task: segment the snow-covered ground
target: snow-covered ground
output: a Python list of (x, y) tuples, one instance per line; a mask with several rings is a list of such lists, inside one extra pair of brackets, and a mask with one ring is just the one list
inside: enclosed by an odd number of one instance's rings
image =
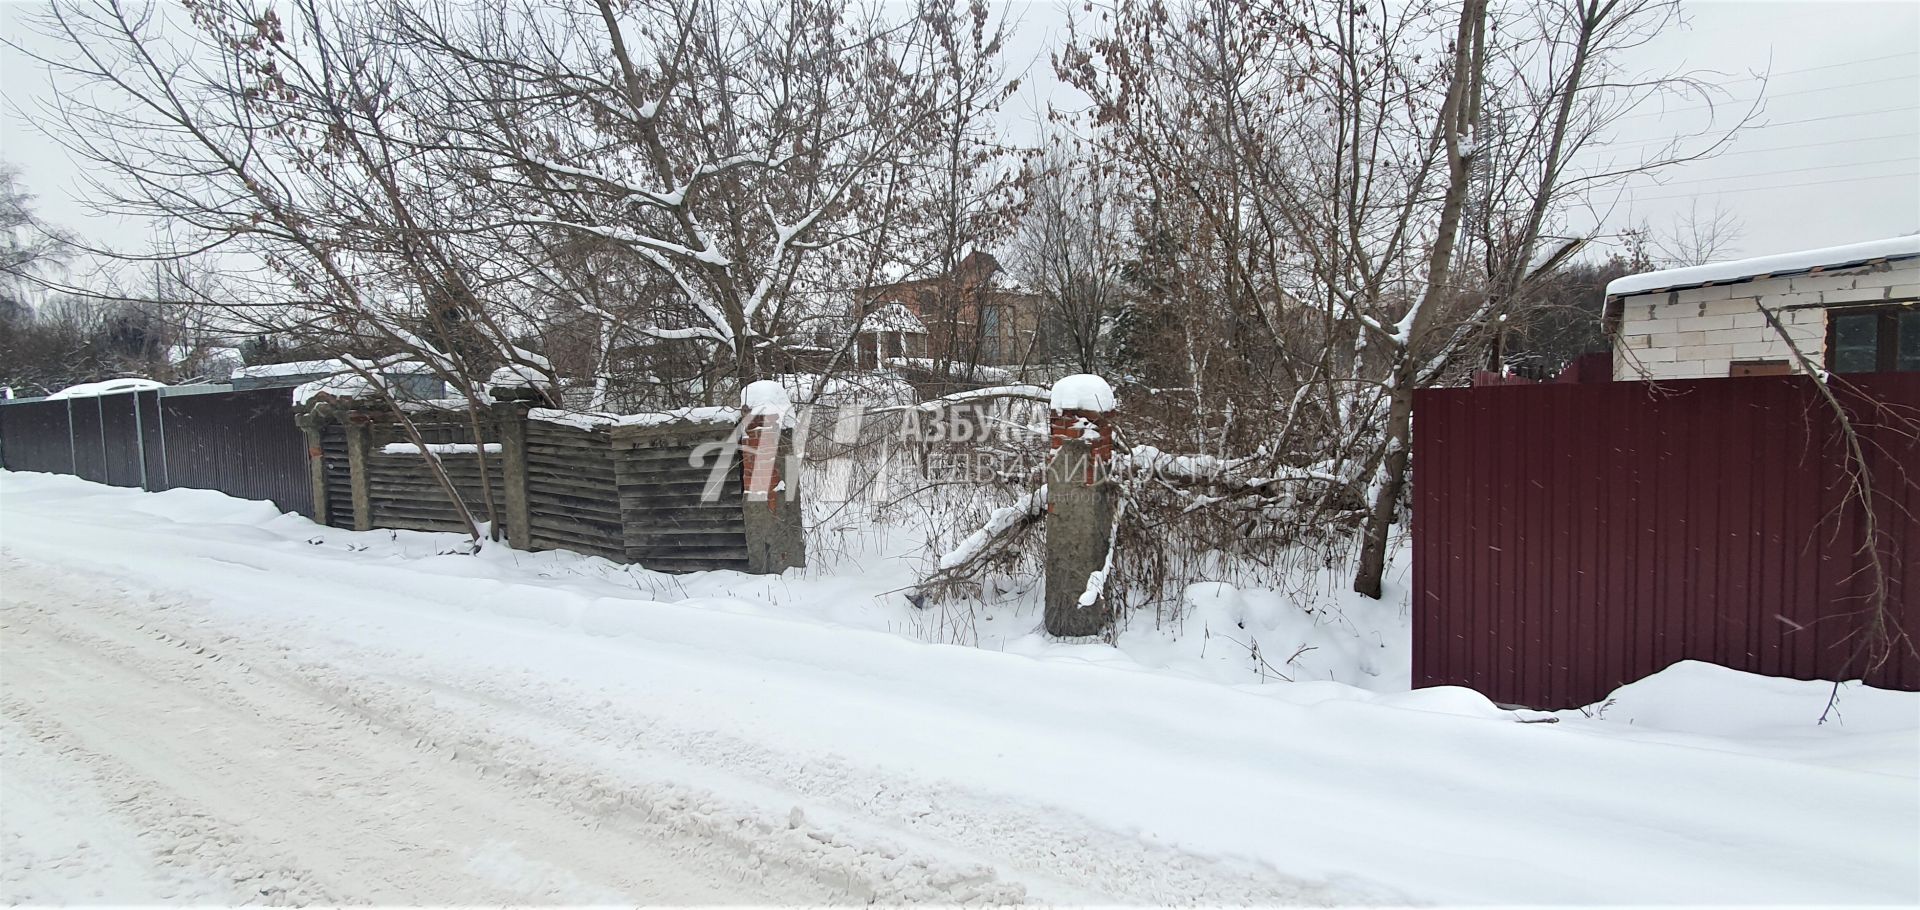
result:
[(1368, 689), (1338, 681), (1262, 682), (1239, 654), (1225, 670), (1162, 637), (1119, 646), (1045, 642), (1012, 626), (975, 647), (933, 643), (876, 600), (895, 571), (668, 577), (564, 553), (454, 555), (450, 535), (328, 530), (260, 504), (195, 490), (145, 494), (60, 477), (0, 473), (0, 879), (8, 902), (752, 903), (993, 902), (1280, 904), (1417, 903), (1920, 903), (1920, 696), (1848, 687), (1836, 721), (1817, 726), (1828, 688), (1686, 664), (1622, 689), (1604, 709), (1522, 718), (1462, 689), (1404, 691), (1403, 645), (1303, 626), (1282, 597), (1215, 586), (1188, 594), (1204, 641), (1215, 624), (1327, 635), (1325, 650), (1366, 649)]

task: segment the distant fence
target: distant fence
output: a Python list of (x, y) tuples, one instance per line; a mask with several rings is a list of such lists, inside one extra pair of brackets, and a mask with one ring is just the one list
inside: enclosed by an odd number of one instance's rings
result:
[(161, 389), (94, 397), (0, 403), (0, 465), (10, 470), (68, 474), (107, 484), (153, 490), (180, 488), (212, 489), (240, 497), (270, 501), (283, 510), (312, 515), (305, 440), (294, 423), (287, 389), (205, 392), (195, 389)]
[[(1862, 546), (1863, 511), (1841, 508), (1847, 468), (1838, 423), (1806, 377), (1755, 377), (1656, 383), (1559, 384), (1421, 391), (1415, 399), (1412, 611), (1415, 685), (1467, 685), (1501, 703), (1560, 709), (1598, 702), (1617, 687), (1689, 658), (1762, 674), (1799, 678), (1858, 678), (1863, 599), (1871, 580)], [(1855, 376), (1843, 398), (1858, 415), (1881, 495), (1874, 505), (1888, 537), (1882, 548), (1893, 612), (1906, 630), (1920, 637), (1920, 446), (1882, 410), (1920, 421), (1920, 373)], [(1866, 679), (1877, 686), (1920, 690), (1920, 662), (1904, 651)]]
[[(773, 466), (754, 476), (753, 444), (742, 449), (737, 413), (730, 409), (612, 419), (533, 409), (518, 402), (500, 402), (479, 421), (479, 443), (467, 411), (413, 410), (407, 415), (476, 519), (486, 520), (488, 493), (509, 544), (526, 550), (569, 549), (669, 572), (722, 569), (774, 573), (805, 563), (797, 472), (780, 470), (792, 441), (775, 426), (755, 423), (746, 434), (766, 433)], [(321, 404), (298, 419), (317, 453), (310, 495), (321, 521), (342, 528), (464, 531), (462, 519), (420, 452), (388, 410), (342, 402)]]

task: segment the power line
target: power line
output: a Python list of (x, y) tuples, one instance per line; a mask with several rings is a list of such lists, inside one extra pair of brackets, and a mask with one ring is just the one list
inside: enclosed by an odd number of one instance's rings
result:
[(1920, 49), (1877, 57), (1846, 61), (1837, 63), (1752, 76), (1726, 81), (1721, 85), (1731, 85), (1811, 72), (1862, 65), (1889, 60), (1920, 56)]
[(1744, 179), (1814, 171), (1822, 171), (1848, 167), (1861, 167), (1912, 161), (1920, 161), (1920, 156), (1907, 156), (1870, 161), (1841, 163), (1713, 177), (1697, 178), (1661, 182), (1659, 187), (1726, 180)]
[[(1920, 56), (1920, 51), (1911, 51), (1877, 57), (1747, 77), (1715, 83), (1717, 88), (1786, 76)], [(1838, 85), (1805, 89), (1765, 96), (1764, 99), (1788, 97), (1909, 79), (1920, 78), (1920, 73), (1885, 78)], [(1712, 108), (1719, 105), (1707, 104), (1661, 111), (1624, 115), (1615, 120), (1631, 119)], [(1728, 99), (1724, 104), (1750, 103), (1758, 99)], [(1523, 106), (1499, 109), (1505, 111), (1513, 111), (1529, 109)]]
[(1904, 179), (1920, 184), (1920, 174), (1906, 173), (1902, 174), (1879, 175), (1820, 181), (1811, 181), (1725, 189), (1700, 192), (1673, 194), (1647, 197), (1643, 196), (1624, 196), (1621, 201), (1631, 203), (1697, 197), (1703, 195), (1713, 195), (1796, 188), (1848, 183), (1860, 183), (1878, 180), (1895, 179)]
[(1766, 95), (1755, 98), (1729, 98), (1721, 102), (1696, 105), (1659, 111), (1652, 111), (1616, 117), (1614, 121), (1655, 117), (1701, 110), (1710, 110), (1725, 106), (1744, 105), (1784, 98), (1893, 82), (1920, 81), (1920, 72), (1879, 79), (1861, 81)]
[(1831, 140), (1821, 142), (1782, 146), (1777, 146), (1719, 153), (1716, 157), (1728, 157), (1740, 155), (1803, 149), (1845, 144), (1854, 144), (1885, 140), (1920, 137), (1920, 131), (1896, 134)]
[[(1920, 118), (1920, 108), (1908, 107), (1898, 107), (1886, 109), (1832, 115), (1794, 120), (1745, 125), (1737, 128), (1743, 133), (1809, 123), (1901, 112), (1913, 113)], [(1611, 149), (1624, 149), (1667, 144), (1691, 138), (1699, 138), (1708, 135), (1704, 132), (1699, 133), (1621, 143), (1589, 146), (1590, 150)], [(1725, 129), (1735, 128), (1730, 126)]]
[(1891, 108), (1851, 113), (1830, 115), (1787, 121), (1763, 123), (1749, 128), (1754, 129), (1770, 128), (1856, 117), (1903, 112), (1913, 114), (1920, 118), (1920, 107), (1896, 107)]

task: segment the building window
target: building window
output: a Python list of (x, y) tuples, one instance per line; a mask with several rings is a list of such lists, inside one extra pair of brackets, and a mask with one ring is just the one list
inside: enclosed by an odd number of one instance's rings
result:
[(1910, 303), (1899, 306), (1829, 310), (1827, 357), (1828, 368), (1835, 373), (1855, 373), (1901, 371), (1920, 371), (1920, 308)]
[(986, 306), (981, 309), (981, 316), (983, 343), (983, 363), (999, 363), (1001, 359), (1001, 340), (1003, 317), (1000, 307)]

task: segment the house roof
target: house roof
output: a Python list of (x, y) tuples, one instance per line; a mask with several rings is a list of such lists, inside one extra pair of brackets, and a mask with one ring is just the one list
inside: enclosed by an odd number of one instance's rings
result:
[[(231, 376), (236, 379), (280, 379), (294, 377), (312, 377), (353, 373), (352, 369), (345, 361), (337, 359), (298, 361), (242, 366), (233, 370)], [(406, 359), (382, 364), (378, 368), (381, 373), (389, 375), (431, 374), (432, 368), (423, 363)]]
[(959, 261), (951, 272), (924, 278), (906, 280), (873, 286), (867, 290), (871, 294), (903, 293), (950, 283), (958, 287), (967, 288), (987, 287), (998, 290), (1013, 289), (1011, 282), (996, 277), (1005, 275), (1005, 270), (996, 258), (989, 253), (977, 250), (969, 253)]
[(928, 334), (924, 322), (905, 305), (896, 302), (887, 304), (877, 308), (867, 315), (861, 325), (861, 332), (872, 332), (895, 331), (907, 334)]
[(1920, 233), (1881, 240), (1759, 257), (1742, 260), (1650, 272), (1616, 279), (1607, 285), (1606, 296), (1615, 297), (1675, 290), (1810, 273), (1901, 259), (1920, 258)]

